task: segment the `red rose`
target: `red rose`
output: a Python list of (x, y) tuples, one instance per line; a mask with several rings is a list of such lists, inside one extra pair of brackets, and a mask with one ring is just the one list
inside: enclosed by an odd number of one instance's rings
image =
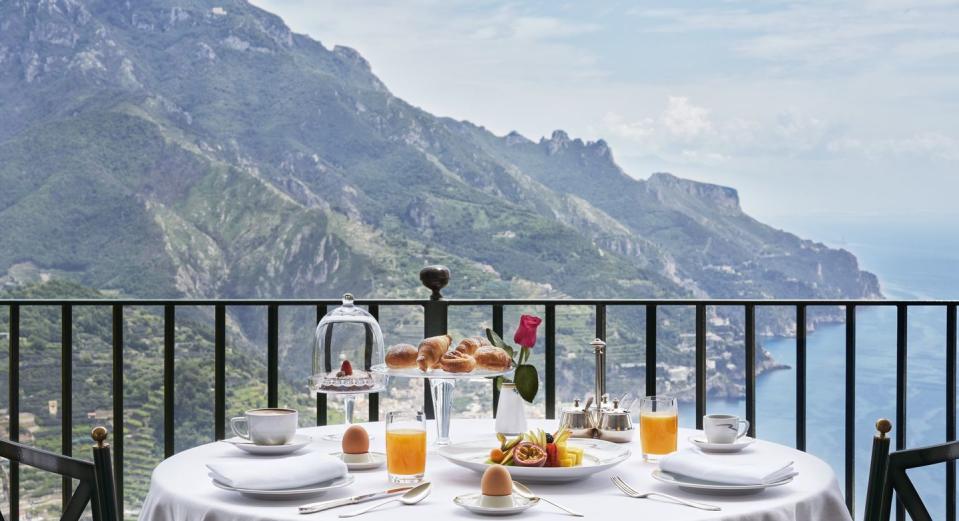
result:
[(520, 322), (513, 338), (516, 343), (521, 346), (527, 348), (531, 348), (535, 345), (537, 337), (537, 330), (542, 321), (539, 317), (528, 315), (521, 315)]

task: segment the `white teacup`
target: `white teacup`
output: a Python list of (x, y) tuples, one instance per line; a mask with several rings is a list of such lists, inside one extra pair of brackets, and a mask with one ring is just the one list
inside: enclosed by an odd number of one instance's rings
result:
[(298, 412), (292, 409), (278, 408), (260, 408), (246, 411), (245, 416), (235, 417), (230, 420), (232, 430), (239, 437), (249, 440), (257, 445), (283, 445), (289, 443), (295, 435), (298, 424)]
[(745, 436), (748, 431), (750, 425), (748, 421), (741, 419), (736, 415), (724, 414), (710, 414), (703, 417), (703, 427), (706, 438), (709, 443), (726, 444), (730, 444)]

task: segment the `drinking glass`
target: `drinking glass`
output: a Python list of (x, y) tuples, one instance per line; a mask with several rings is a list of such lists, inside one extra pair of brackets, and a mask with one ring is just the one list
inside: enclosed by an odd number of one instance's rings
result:
[(661, 456), (677, 451), (678, 424), (678, 412), (677, 399), (670, 397), (659, 396), (642, 398), (640, 404), (640, 435), (644, 461), (654, 461)]
[(426, 432), (425, 415), (421, 410), (417, 412), (389, 412), (386, 417), (386, 444), (387, 468), (390, 481), (394, 483), (405, 484), (416, 483), (422, 480), (425, 474), (426, 458)]

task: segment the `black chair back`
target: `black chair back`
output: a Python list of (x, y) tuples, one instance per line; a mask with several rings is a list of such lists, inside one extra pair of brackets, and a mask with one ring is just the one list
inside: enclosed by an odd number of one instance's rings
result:
[(892, 429), (892, 423), (887, 419), (881, 418), (876, 423), (877, 432), (873, 439), (871, 458), (866, 493), (864, 515), (864, 521), (881, 521), (880, 516), (885, 478), (890, 445), (890, 439), (888, 434)]
[(899, 501), (903, 506), (913, 521), (933, 521), (914, 485), (906, 473), (908, 469), (949, 462), (959, 459), (959, 443), (955, 441), (936, 445), (903, 450), (894, 452), (889, 455), (885, 481), (883, 489), (881, 517), (885, 521), (890, 519), (893, 501), (892, 496), (894, 490)]
[[(119, 521), (115, 482), (110, 455), (109, 445), (105, 443), (108, 431), (102, 427), (97, 427), (90, 433), (96, 444), (93, 448), (94, 463), (54, 453), (7, 440), (0, 440), (0, 457), (47, 472), (78, 480), (78, 485), (68, 500), (61, 517), (61, 521), (79, 521), (87, 504), (91, 502), (94, 521)], [(0, 513), (0, 521), (4, 518)]]

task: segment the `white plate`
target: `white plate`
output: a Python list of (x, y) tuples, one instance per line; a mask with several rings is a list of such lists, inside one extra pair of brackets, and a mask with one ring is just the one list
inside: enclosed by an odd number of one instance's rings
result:
[(518, 514), (539, 503), (539, 498), (530, 499), (514, 494), (512, 496), (513, 506), (509, 507), (488, 507), (480, 505), (482, 494), (478, 493), (455, 496), (453, 502), (458, 505), (461, 506), (474, 513), (485, 515), (501, 516)]
[(348, 469), (352, 471), (376, 469), (384, 465), (386, 461), (386, 456), (384, 453), (376, 452), (368, 452), (369, 461), (363, 462), (351, 462), (347, 461), (343, 458), (344, 454), (341, 452), (337, 452), (331, 454), (331, 455), (344, 460), (347, 465)]
[[(567, 441), (569, 446), (584, 448), (583, 464), (576, 467), (528, 467), (510, 466), (506, 467), (514, 480), (526, 482), (566, 482), (579, 480), (613, 467), (629, 458), (631, 454), (630, 450), (623, 445), (595, 439), (572, 438)], [(451, 462), (479, 473), (484, 472), (489, 465), (484, 462), (488, 459), (490, 450), (496, 445), (495, 439), (489, 441), (481, 440), (453, 444), (439, 448), (438, 453)]]
[(248, 440), (238, 437), (221, 440), (224, 442), (232, 445), (239, 449), (251, 454), (258, 455), (268, 455), (272, 456), (288, 454), (295, 452), (305, 447), (311, 443), (312, 439), (309, 435), (297, 434), (290, 443), (282, 445), (258, 445)]
[(720, 453), (735, 453), (741, 451), (753, 443), (755, 439), (748, 437), (744, 437), (731, 443), (709, 443), (706, 439), (704, 435), (696, 435), (688, 438), (688, 441), (701, 450), (705, 452)]
[(656, 468), (652, 473), (652, 477), (661, 482), (678, 486), (683, 490), (700, 493), (726, 495), (734, 495), (751, 494), (761, 492), (767, 488), (781, 486), (792, 482), (793, 478), (792, 476), (776, 482), (768, 484), (744, 485), (729, 485), (695, 479), (668, 473)]
[(417, 367), (397, 369), (390, 368), (384, 364), (378, 364), (371, 367), (371, 371), (387, 375), (392, 377), (409, 378), (453, 379), (462, 380), (485, 378), (508, 375), (514, 371), (515, 367), (511, 367), (505, 370), (489, 370), (479, 369), (469, 372), (456, 373), (448, 372), (437, 368), (427, 372), (423, 372)]
[(355, 478), (352, 474), (348, 474), (337, 479), (294, 489), (274, 490), (244, 489), (230, 486), (213, 479), (213, 485), (221, 489), (239, 493), (245, 496), (255, 499), (277, 500), (296, 499), (305, 497), (318, 495), (330, 490), (345, 487), (353, 483)]

